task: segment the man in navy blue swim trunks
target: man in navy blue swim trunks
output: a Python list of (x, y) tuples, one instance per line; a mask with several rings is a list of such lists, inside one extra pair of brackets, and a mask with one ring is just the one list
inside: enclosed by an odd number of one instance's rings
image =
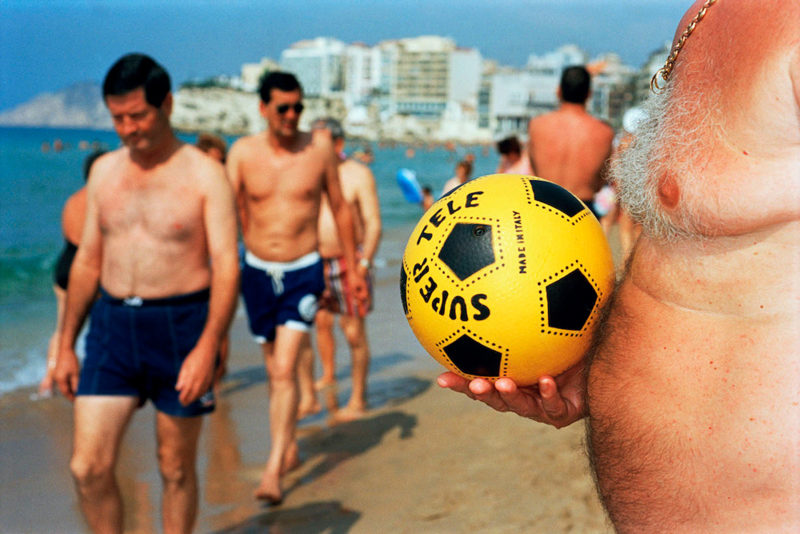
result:
[[(292, 74), (273, 71), (262, 80), (260, 88), (260, 111), (269, 126), (265, 132), (239, 139), (231, 148), (226, 164), (229, 178), (237, 198), (246, 252), (242, 274), (242, 291), (248, 313), (252, 333), (261, 346), (269, 378), (271, 450), (255, 497), (275, 505), (283, 499), (280, 477), (299, 462), (295, 433), (298, 401), (297, 376), (298, 351), (307, 338), (317, 307), (317, 299), (324, 288), (322, 265), (318, 251), (317, 223), (322, 195), (327, 194), (348, 261), (355, 262), (355, 248), (352, 218), (341, 192), (337, 167), (338, 160), (329, 137), (315, 136), (298, 130), (298, 120), (303, 109), (301, 85)], [(364, 279), (353, 271), (349, 277), (357, 298), (366, 298)]]
[[(163, 68), (146, 55), (128, 54), (116, 62), (107, 73), (103, 86), (104, 99), (123, 146), (94, 162), (89, 179), (86, 222), (69, 277), (66, 310), (54, 376), (60, 391), (74, 402), (75, 434), (71, 467), (83, 515), (94, 532), (123, 532), (123, 503), (114, 473), (122, 436), (135, 410), (149, 399), (155, 405), (159, 466), (163, 481), (162, 526), (164, 532), (190, 532), (196, 519), (198, 495), (195, 461), (202, 416), (215, 408), (212, 385), (217, 370), (220, 342), (226, 335), (236, 302), (239, 275), (236, 245), (236, 216), (233, 195), (222, 165), (175, 137), (169, 122), (172, 105), (169, 76)], [(86, 357), (80, 370), (74, 350), (75, 339), (91, 307), (91, 320), (86, 342)]]

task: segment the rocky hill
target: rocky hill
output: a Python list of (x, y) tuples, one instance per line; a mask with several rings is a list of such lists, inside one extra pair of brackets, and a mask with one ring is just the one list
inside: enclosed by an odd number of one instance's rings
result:
[[(242, 135), (263, 129), (263, 122), (258, 111), (258, 98), (256, 94), (222, 88), (181, 88), (175, 94), (172, 118), (172, 124), (178, 130), (192, 132), (209, 131), (230, 135)], [(59, 92), (42, 94), (10, 110), (0, 113), (0, 126), (36, 126), (111, 129), (110, 117), (102, 99), (101, 87), (92, 81), (73, 85)]]
[[(424, 123), (413, 116), (395, 115), (389, 118), (381, 118), (376, 109), (364, 109), (362, 114), (348, 113), (341, 99), (305, 98), (306, 109), (300, 127), (307, 129), (311, 120), (323, 116), (333, 116), (343, 121), (349, 136), (371, 140), (382, 139), (403, 142), (434, 141), (491, 142), (490, 131), (477, 129), (477, 118), (474, 110), (449, 110), (438, 123)], [(175, 92), (171, 123), (175, 129), (185, 132), (207, 132), (235, 136), (251, 134), (264, 130), (265, 124), (259, 112), (259, 98), (257, 94), (225, 87), (182, 87)], [(13, 109), (0, 113), (0, 126), (36, 126), (111, 129), (111, 120), (102, 99), (100, 85), (88, 82), (74, 85), (56, 93), (43, 94)]]
[(181, 88), (175, 95), (171, 123), (177, 130), (192, 132), (209, 131), (229, 135), (243, 135), (257, 132), (264, 128), (264, 122), (259, 113), (259, 98), (257, 94), (226, 88), (210, 88)]
[(100, 86), (93, 82), (84, 82), (76, 84), (56, 93), (44, 93), (27, 102), (7, 111), (0, 113), (0, 125), (9, 126), (39, 126), (62, 127), (76, 127), (106, 129), (111, 128), (111, 120), (102, 100)]

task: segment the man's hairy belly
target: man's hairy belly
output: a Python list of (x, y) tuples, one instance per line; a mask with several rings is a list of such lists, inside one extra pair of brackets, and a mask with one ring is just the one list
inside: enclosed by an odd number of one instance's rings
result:
[[(753, 532), (800, 531), (800, 342), (797, 294), (783, 296), (788, 307), (783, 313), (736, 314), (694, 309), (662, 301), (651, 290), (645, 291), (629, 278), (620, 286), (589, 370), (588, 393), (588, 440), (599, 491), (611, 518), (620, 532)], [(664, 261), (653, 269), (652, 277), (669, 276), (670, 264)], [(729, 287), (730, 292), (749, 292), (747, 287)]]

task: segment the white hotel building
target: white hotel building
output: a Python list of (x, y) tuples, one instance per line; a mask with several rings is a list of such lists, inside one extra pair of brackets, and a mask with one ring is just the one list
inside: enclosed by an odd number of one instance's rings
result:
[[(589, 63), (588, 54), (574, 45), (567, 45), (542, 56), (531, 55), (526, 66), (520, 69), (498, 67), (482, 58), (479, 50), (459, 48), (452, 39), (436, 36), (423, 36), (382, 42), (372, 47), (362, 43), (346, 44), (336, 39), (321, 37), (296, 43), (281, 53), (280, 68), (294, 73), (303, 85), (310, 109), (305, 121), (326, 113), (343, 119), (348, 133), (370, 137), (386, 135), (395, 138), (423, 136), (429, 139), (473, 141), (490, 141), (512, 132), (525, 136), (529, 118), (556, 108), (558, 103), (556, 92), (562, 69), (571, 65)], [(618, 57), (611, 54), (592, 61), (602, 66), (602, 72), (594, 77), (590, 112), (616, 125), (626, 108), (634, 104), (636, 71), (622, 64)], [(257, 65), (246, 65), (242, 71), (243, 85), (249, 88)]]

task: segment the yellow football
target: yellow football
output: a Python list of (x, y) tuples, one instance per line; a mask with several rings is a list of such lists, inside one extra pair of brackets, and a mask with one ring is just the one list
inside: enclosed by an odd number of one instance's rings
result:
[(578, 362), (588, 349), (601, 310), (614, 286), (614, 267), (610, 248), (599, 222), (577, 197), (550, 181), (523, 175), (495, 174), (470, 180), (437, 201), (422, 217), (410, 237), (403, 256), (400, 285), (402, 305), (409, 325), (424, 348), (446, 368), (467, 378), (511, 378), (521, 385), (535, 384), (541, 375), (555, 376)]

